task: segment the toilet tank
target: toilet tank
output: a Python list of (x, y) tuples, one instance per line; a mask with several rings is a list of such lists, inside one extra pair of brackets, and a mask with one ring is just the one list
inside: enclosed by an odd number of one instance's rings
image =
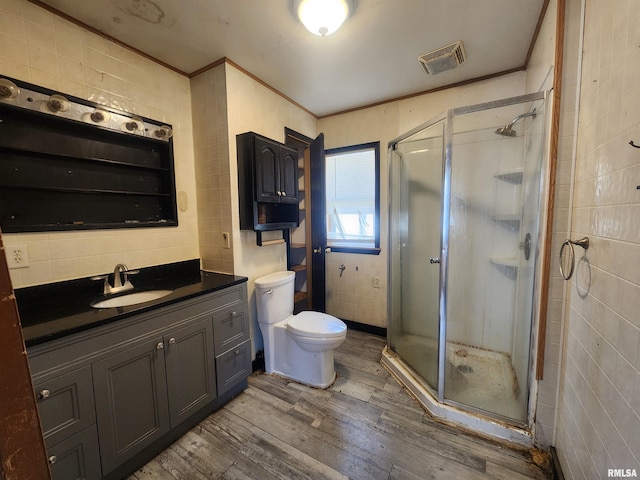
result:
[(259, 278), (255, 280), (257, 312), (258, 316), (258, 322), (272, 324), (280, 321), (293, 314), (294, 304), (294, 287), (295, 273), (291, 271), (280, 271)]

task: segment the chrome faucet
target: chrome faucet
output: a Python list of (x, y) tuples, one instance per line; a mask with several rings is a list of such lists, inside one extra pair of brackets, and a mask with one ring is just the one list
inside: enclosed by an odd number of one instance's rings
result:
[(127, 266), (120, 263), (115, 266), (113, 274), (113, 287), (109, 283), (109, 275), (96, 276), (91, 278), (93, 280), (104, 280), (104, 284), (103, 293), (104, 295), (116, 293), (129, 290), (134, 288), (133, 284), (129, 281), (128, 276), (139, 273), (139, 270), (129, 270)]

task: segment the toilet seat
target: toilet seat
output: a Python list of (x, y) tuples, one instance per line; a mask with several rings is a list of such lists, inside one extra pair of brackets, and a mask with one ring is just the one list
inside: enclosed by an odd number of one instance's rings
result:
[(346, 334), (346, 325), (339, 319), (330, 315), (319, 312), (307, 311), (303, 311), (289, 319), (287, 323), (287, 328), (292, 334), (312, 338), (321, 338), (330, 339), (342, 337)]

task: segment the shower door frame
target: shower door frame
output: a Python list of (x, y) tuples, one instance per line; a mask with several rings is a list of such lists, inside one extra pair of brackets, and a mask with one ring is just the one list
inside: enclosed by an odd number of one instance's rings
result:
[[(437, 399), (438, 403), (455, 407), (465, 411), (476, 413), (506, 422), (511, 425), (524, 427), (526, 426), (506, 417), (445, 398), (445, 383), (448, 286), (448, 266), (452, 170), (454, 116), (462, 115), (497, 108), (543, 100), (546, 107), (550, 91), (541, 91), (534, 93), (466, 106), (451, 108), (412, 129), (404, 134), (388, 142), (389, 161), (388, 170), (388, 187), (390, 192), (392, 187), (392, 153), (400, 142), (440, 122), (444, 122), (443, 143), (442, 193), (440, 271), (438, 321), (439, 325), (438, 338), (438, 385), (436, 393), (426, 381), (418, 377), (422, 385)], [(527, 423), (532, 424), (532, 396), (531, 373), (535, 367), (536, 356), (531, 354), (536, 337), (535, 332), (538, 327), (537, 316), (540, 306), (535, 300), (532, 305), (531, 333), (529, 351), (529, 374), (527, 380)], [(544, 197), (540, 194), (539, 225), (536, 245), (541, 246), (544, 210)], [(540, 284), (540, 266), (536, 258), (533, 296), (538, 289)], [(390, 322), (393, 315), (393, 301), (388, 301), (388, 318)], [(540, 181), (541, 194), (544, 186), (544, 158)], [(392, 225), (389, 221), (389, 245), (391, 245)], [(392, 218), (392, 205), (389, 201), (388, 219)], [(392, 283), (392, 269), (389, 268), (388, 285)], [(390, 329), (388, 328), (387, 345), (391, 346)], [(542, 140), (543, 146), (546, 139), (546, 135)]]

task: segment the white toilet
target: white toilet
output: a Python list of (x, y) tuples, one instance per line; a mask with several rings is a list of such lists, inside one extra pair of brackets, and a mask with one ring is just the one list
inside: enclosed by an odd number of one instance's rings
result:
[(327, 388), (334, 382), (335, 378), (333, 351), (345, 340), (347, 327), (340, 319), (320, 312), (305, 311), (293, 316), (294, 302), (294, 287), (295, 273), (290, 271), (280, 271), (258, 278), (255, 282), (258, 320), (264, 343), (265, 361), (266, 372), (280, 375), (301, 383), (320, 388)]

